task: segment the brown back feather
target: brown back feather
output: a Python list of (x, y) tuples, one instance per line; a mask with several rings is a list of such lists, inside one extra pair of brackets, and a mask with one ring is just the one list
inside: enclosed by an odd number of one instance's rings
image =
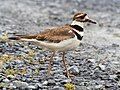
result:
[(65, 40), (71, 38), (75, 36), (73, 33), (69, 33), (69, 31), (73, 29), (70, 25), (67, 24), (64, 26), (51, 29), (47, 29), (44, 31), (38, 34), (34, 35), (15, 35), (19, 37), (19, 38), (32, 39), (36, 39), (42, 41), (54, 42), (57, 43), (63, 40)]
[(42, 41), (43, 40), (52, 42), (56, 42), (57, 43), (63, 40), (64, 40), (74, 37), (74, 34), (73, 33), (69, 33), (69, 32), (72, 28), (71, 29), (70, 25), (65, 25), (65, 26), (52, 29), (48, 29), (45, 31), (39, 34), (36, 38), (37, 40), (41, 40)]

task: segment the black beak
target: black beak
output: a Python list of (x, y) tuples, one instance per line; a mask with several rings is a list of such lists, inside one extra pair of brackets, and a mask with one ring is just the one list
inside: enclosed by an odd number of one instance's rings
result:
[(98, 24), (96, 22), (90, 19), (86, 19), (88, 23), (89, 22), (94, 24)]
[(98, 24), (96, 22), (92, 20), (87, 16), (85, 16), (85, 21), (88, 22), (95, 24)]

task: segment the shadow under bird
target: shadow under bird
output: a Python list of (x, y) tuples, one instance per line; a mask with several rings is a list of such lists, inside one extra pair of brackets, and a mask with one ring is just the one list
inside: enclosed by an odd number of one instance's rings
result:
[(69, 78), (70, 76), (70, 74), (67, 69), (65, 57), (65, 52), (69, 50), (72, 50), (79, 46), (79, 44), (80, 44), (83, 37), (84, 31), (84, 24), (88, 22), (91, 23), (96, 24), (96, 22), (90, 19), (86, 13), (79, 12), (77, 13), (73, 16), (73, 20), (71, 24), (66, 24), (66, 25), (51, 29), (47, 29), (42, 32), (38, 34), (32, 35), (33, 34), (29, 35), (24, 35), (9, 37), (9, 39), (14, 40), (18, 40), (32, 42), (38, 45), (39, 45), (44, 48), (48, 48), (47, 49), (52, 51), (53, 52), (50, 58), (49, 63), (48, 69), (48, 73), (50, 76), (51, 68), (53, 66), (51, 66), (55, 52), (59, 51), (63, 53), (62, 58), (63, 63), (65, 68), (67, 77)]

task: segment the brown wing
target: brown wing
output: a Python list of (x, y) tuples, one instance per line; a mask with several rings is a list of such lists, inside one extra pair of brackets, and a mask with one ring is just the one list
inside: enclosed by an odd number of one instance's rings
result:
[(64, 25), (66, 26), (51, 29), (48, 29), (43, 32), (39, 33), (41, 34), (31, 35), (24, 35), (26, 36), (22, 35), (16, 35), (16, 37), (11, 37), (8, 39), (16, 40), (20, 40), (21, 38), (30, 39), (36, 39), (42, 41), (56, 42), (57, 43), (63, 40), (64, 40), (74, 37), (74, 34), (73, 33), (69, 33), (69, 31), (73, 28), (69, 26), (71, 25)]
[(69, 33), (69, 32), (72, 28), (68, 25), (65, 25), (65, 26), (52, 29), (48, 29), (45, 31), (37, 35), (36, 39), (42, 41), (56, 42), (57, 43), (63, 40), (64, 40), (74, 37), (74, 34), (73, 33)]

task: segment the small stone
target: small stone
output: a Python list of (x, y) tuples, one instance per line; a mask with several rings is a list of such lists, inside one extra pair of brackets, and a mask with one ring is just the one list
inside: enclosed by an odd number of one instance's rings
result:
[(119, 64), (119, 61), (114, 61), (111, 63), (115, 64)]
[(16, 87), (17, 86), (13, 85), (13, 83), (10, 83), (9, 88), (12, 89), (16, 89)]
[(75, 90), (87, 90), (86, 86), (76, 86)]
[(59, 69), (57, 69), (53, 71), (52, 70), (53, 74), (59, 74), (57, 75), (62, 74), (63, 74), (63, 71)]
[(79, 81), (79, 83), (83, 81), (85, 79), (82, 77), (75, 77), (74, 79), (74, 83), (78, 83)]
[(41, 84), (46, 85), (48, 84), (48, 81), (45, 81)]
[(99, 89), (103, 87), (103, 85), (97, 85), (96, 84), (95, 89)]
[(59, 79), (63, 80), (67, 78), (66, 76), (61, 74), (60, 76), (60, 74), (56, 74), (55, 77), (56, 78), (61, 78)]
[(60, 62), (58, 61), (59, 59), (53, 62), (54, 67), (55, 66), (59, 65)]
[(28, 83), (20, 81), (16, 81), (18, 80), (14, 81), (13, 80), (13, 85), (14, 85), (19, 88), (24, 89), (28, 88)]
[(56, 85), (56, 84), (55, 80), (50, 80), (52, 79), (48, 80), (48, 84), (46, 85), (51, 86), (54, 85), (52, 86)]
[(52, 90), (65, 90), (64, 87), (56, 86), (54, 86)]
[(105, 70), (105, 65), (99, 64), (99, 68), (102, 70)]
[(113, 84), (111, 83), (106, 83), (105, 88), (109, 88), (113, 86)]
[(117, 75), (110, 75), (110, 79), (114, 79), (117, 78)]
[(118, 44), (114, 44), (113, 42), (112, 47), (119, 47), (119, 45)]
[(70, 83), (71, 81), (71, 79), (64, 79), (66, 80), (62, 80), (61, 83), (62, 84)]
[(7, 88), (5, 87), (1, 90), (7, 90)]
[(120, 71), (119, 68), (116, 72), (116, 75), (120, 75)]
[(40, 83), (36, 83), (35, 86), (41, 88), (42, 86), (42, 84)]
[(95, 63), (96, 60), (94, 59), (88, 59), (88, 61), (91, 61), (89, 62)]
[(7, 75), (7, 78), (10, 79), (16, 78), (12, 75)]
[(16, 63), (19, 64), (23, 64), (23, 61), (19, 60), (15, 60)]
[(7, 79), (3, 79), (3, 82), (8, 83), (10, 82), (10, 80), (6, 78)]
[(5, 79), (4, 78), (1, 74), (0, 78), (0, 82), (1, 82)]
[(118, 86), (120, 86), (120, 81), (118, 81)]
[(31, 85), (29, 86), (28, 87), (28, 88), (33, 90), (37, 88), (36, 87), (32, 85)]
[(57, 82), (61, 81), (61, 79), (53, 79)]
[(79, 74), (79, 70), (77, 66), (72, 66), (69, 68), (68, 69), (72, 75), (73, 73), (74, 75)]
[(27, 78), (26, 77), (22, 77), (21, 81), (22, 80), (24, 82), (25, 82)]

